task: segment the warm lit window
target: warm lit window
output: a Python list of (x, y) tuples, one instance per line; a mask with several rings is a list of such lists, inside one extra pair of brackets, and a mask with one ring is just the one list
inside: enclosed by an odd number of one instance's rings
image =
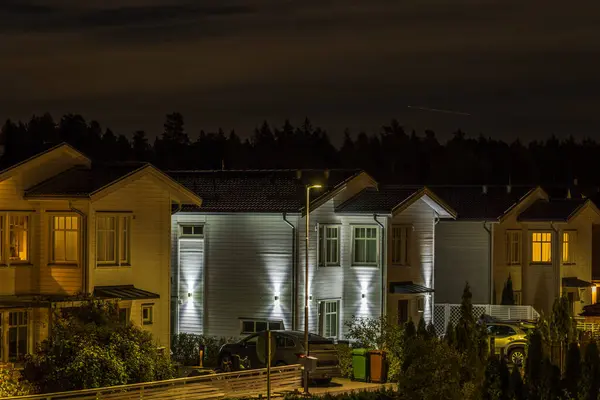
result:
[(358, 265), (377, 265), (377, 227), (354, 227), (353, 240), (353, 264)]
[(117, 216), (97, 215), (97, 258), (98, 264), (111, 265), (129, 265), (130, 241), (129, 237), (130, 227), (130, 216)]
[(149, 325), (153, 324), (153, 305), (149, 304), (147, 305), (142, 305), (142, 324), (145, 325)]
[(410, 245), (410, 238), (412, 230), (412, 226), (394, 226), (392, 229), (392, 264), (397, 265), (406, 266), (410, 265), (409, 253)]
[(28, 255), (29, 243), (29, 216), (25, 215), (9, 215), (8, 219), (9, 223), (9, 253), (8, 255), (10, 262), (21, 261), (27, 261), (29, 257)]
[(339, 233), (340, 231), (339, 226), (323, 225), (319, 227), (319, 246), (318, 253), (320, 266), (335, 266), (340, 265), (340, 248)]
[(532, 238), (531, 255), (531, 261), (534, 263), (551, 263), (552, 259), (552, 236), (551, 232), (533, 232), (531, 238)]
[(521, 264), (521, 231), (511, 230), (506, 232), (506, 244), (507, 246), (506, 251), (507, 263), (509, 265), (516, 265)]
[(56, 216), (52, 217), (52, 236), (51, 257), (51, 261), (55, 263), (78, 263), (79, 247), (79, 221), (77, 216), (65, 215), (67, 216)]
[(576, 235), (576, 231), (563, 231), (562, 236), (562, 263), (568, 265), (572, 265), (576, 263), (575, 257)]
[(9, 312), (8, 337), (8, 358), (10, 362), (14, 362), (21, 361), (28, 352), (28, 315), (26, 311)]

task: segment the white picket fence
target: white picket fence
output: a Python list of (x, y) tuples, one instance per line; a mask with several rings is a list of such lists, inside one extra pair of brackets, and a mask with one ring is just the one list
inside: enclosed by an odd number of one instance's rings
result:
[[(520, 306), (477, 304), (473, 306), (473, 312), (476, 319), (485, 314), (500, 320), (537, 320), (540, 316), (538, 312), (531, 306)], [(434, 326), (438, 335), (443, 335), (450, 320), (454, 326), (458, 321), (460, 317), (460, 304), (434, 304)]]

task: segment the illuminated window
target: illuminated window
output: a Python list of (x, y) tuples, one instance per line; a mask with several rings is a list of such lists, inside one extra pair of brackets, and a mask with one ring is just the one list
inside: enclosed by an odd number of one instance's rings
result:
[(531, 259), (532, 263), (551, 263), (552, 259), (552, 236), (551, 232), (533, 232), (531, 238), (532, 242), (531, 251)]
[(319, 333), (323, 336), (329, 338), (337, 338), (339, 334), (339, 314), (340, 304), (339, 300), (327, 300), (325, 301), (321, 301), (319, 305), (320, 307), (320, 326)]
[(566, 265), (573, 265), (576, 263), (575, 254), (575, 250), (576, 242), (575, 244), (576, 235), (576, 231), (563, 231), (562, 236), (562, 263)]
[(353, 265), (377, 265), (377, 246), (378, 240), (376, 227), (354, 227), (353, 234)]
[(204, 233), (204, 226), (202, 225), (181, 225), (180, 228), (180, 236), (197, 237), (203, 237)]
[(78, 263), (79, 247), (79, 220), (77, 216), (68, 216), (56, 216), (52, 217), (52, 236), (51, 257), (51, 261), (55, 263)]
[(117, 216), (97, 215), (97, 236), (96, 240), (97, 248), (96, 256), (99, 264), (110, 265), (129, 265), (130, 243), (129, 237), (130, 225), (130, 216)]
[(510, 230), (506, 232), (506, 249), (507, 265), (516, 265), (521, 264), (521, 231)]
[(21, 361), (28, 352), (28, 313), (24, 311), (9, 312), (8, 337), (8, 358), (10, 362), (14, 362)]
[(26, 215), (9, 215), (9, 258), (11, 262), (16, 261), (28, 261), (28, 243), (29, 217)]
[(153, 324), (153, 305), (149, 304), (145, 304), (147, 305), (142, 305), (142, 324), (145, 325), (149, 325)]
[(319, 263), (320, 266), (340, 266), (340, 248), (339, 233), (340, 231), (339, 226), (323, 225), (319, 227), (319, 247), (318, 251)]
[(241, 322), (242, 329), (241, 334), (248, 334), (266, 331), (267, 329), (272, 330), (284, 330), (284, 326), (283, 321), (279, 320), (265, 320), (257, 319), (259, 320), (249, 319), (242, 319)]
[(392, 264), (397, 265), (406, 266), (410, 265), (409, 253), (410, 249), (410, 239), (412, 230), (412, 226), (393, 226), (392, 229)]

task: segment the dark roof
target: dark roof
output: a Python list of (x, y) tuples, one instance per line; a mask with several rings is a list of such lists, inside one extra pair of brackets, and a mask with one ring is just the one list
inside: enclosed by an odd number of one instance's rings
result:
[(362, 213), (382, 213), (387, 214), (391, 213), (394, 208), (407, 200), (416, 193), (424, 188), (423, 187), (411, 186), (382, 186), (378, 188), (367, 188), (363, 190), (358, 194), (335, 208), (335, 212)]
[(591, 304), (583, 307), (584, 311), (579, 315), (581, 316), (600, 317), (600, 303), (595, 303), (597, 304)]
[(568, 221), (569, 218), (584, 205), (587, 200), (581, 198), (575, 199), (553, 199), (547, 200), (541, 199), (536, 201), (519, 215), (517, 219), (519, 221)]
[(200, 211), (205, 212), (298, 212), (305, 206), (306, 184), (322, 184), (324, 188), (311, 190), (311, 199), (313, 200), (359, 174), (361, 170), (301, 170), (301, 174), (298, 170), (226, 170), (222, 171), (167, 171), (168, 175), (203, 199), (202, 207), (184, 205), (181, 211), (186, 212)]
[(94, 289), (94, 296), (100, 298), (110, 299), (133, 300), (156, 299), (160, 298), (159, 294), (154, 293), (136, 288), (132, 285), (122, 285), (120, 286), (96, 286)]
[(415, 284), (411, 281), (405, 281), (401, 282), (394, 282), (390, 283), (390, 293), (397, 294), (412, 294), (429, 293), (434, 292), (434, 290), (423, 285)]
[(129, 163), (97, 164), (89, 168), (81, 166), (77, 166), (63, 172), (31, 188), (26, 191), (25, 196), (30, 197), (46, 196), (50, 197), (57, 196), (87, 197), (92, 193), (149, 164), (136, 162)]
[(472, 186), (434, 185), (428, 187), (442, 200), (456, 211), (457, 215), (457, 220), (497, 220), (501, 216), (534, 188), (534, 186), (511, 186), (509, 191), (507, 186), (503, 185), (483, 186)]
[(564, 287), (577, 288), (583, 288), (595, 286), (592, 283), (582, 280), (576, 277), (563, 277), (562, 280), (562, 286)]
[(20, 295), (0, 295), (0, 308), (30, 307), (46, 307), (52, 303), (74, 301), (81, 300), (80, 295), (65, 295), (61, 294), (49, 295), (42, 295), (22, 294)]

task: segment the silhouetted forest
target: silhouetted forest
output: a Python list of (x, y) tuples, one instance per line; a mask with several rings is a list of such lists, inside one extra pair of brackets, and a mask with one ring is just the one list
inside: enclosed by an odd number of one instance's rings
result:
[(518, 140), (510, 143), (481, 136), (473, 138), (458, 130), (447, 143), (440, 143), (433, 131), (417, 132), (406, 132), (397, 120), (381, 127), (379, 134), (346, 131), (343, 143), (339, 149), (332, 145), (326, 131), (311, 124), (307, 118), (301, 126), (293, 126), (288, 120), (281, 127), (273, 127), (266, 122), (243, 139), (234, 131), (187, 133), (183, 116), (177, 112), (166, 116), (162, 134), (151, 142), (144, 131), (133, 132), (132, 139), (104, 128), (96, 121), (87, 121), (80, 115), (65, 115), (57, 122), (48, 114), (33, 117), (27, 122), (15, 122), (8, 120), (2, 127), (1, 138), (6, 149), (1, 161), (4, 166), (20, 161), (59, 142), (67, 142), (97, 161), (148, 161), (163, 169), (260, 169), (283, 168), (363, 168), (380, 181), (408, 184), (568, 184), (576, 178), (583, 184), (600, 185), (600, 144), (590, 139), (576, 141), (572, 138), (560, 140), (553, 136), (544, 141), (535, 141), (525, 144)]

